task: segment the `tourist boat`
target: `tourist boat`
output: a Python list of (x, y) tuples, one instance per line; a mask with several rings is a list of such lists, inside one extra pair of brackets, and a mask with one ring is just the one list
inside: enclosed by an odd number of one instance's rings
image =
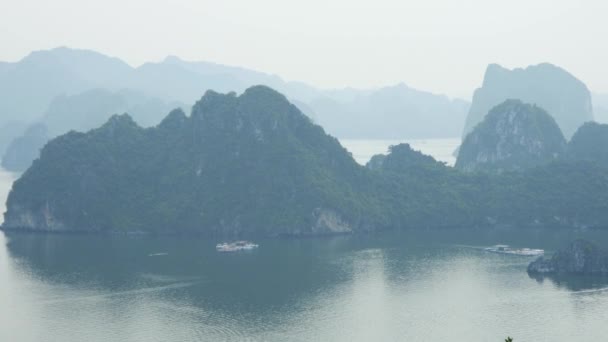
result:
[(234, 252), (238, 251), (251, 250), (259, 247), (259, 245), (248, 241), (235, 241), (237, 242), (225, 243), (221, 243), (216, 245), (216, 250), (220, 252)]
[(540, 249), (520, 248), (512, 248), (507, 245), (497, 245), (485, 248), (484, 247), (484, 251), (495, 253), (504, 254), (516, 255), (527, 256), (538, 256), (544, 254), (544, 250)]

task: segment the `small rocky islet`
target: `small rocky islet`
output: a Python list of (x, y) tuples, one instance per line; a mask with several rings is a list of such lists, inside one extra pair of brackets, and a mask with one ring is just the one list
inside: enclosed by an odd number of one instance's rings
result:
[(600, 247), (594, 243), (586, 240), (578, 239), (573, 242), (566, 247), (553, 254), (551, 258), (540, 257), (528, 265), (527, 272), (531, 275), (600, 275), (604, 276), (608, 275), (608, 250)]

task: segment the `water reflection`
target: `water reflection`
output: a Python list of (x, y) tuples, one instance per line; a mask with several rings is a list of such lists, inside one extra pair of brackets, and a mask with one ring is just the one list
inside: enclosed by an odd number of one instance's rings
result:
[[(88, 341), (128, 340), (133, 341), (293, 341), (502, 340), (507, 335), (515, 335), (521, 340), (598, 340), (603, 336), (608, 294), (606, 283), (597, 279), (561, 279), (538, 282), (527, 275), (526, 268), (531, 258), (484, 253), (481, 247), (503, 242), (518, 247), (552, 248), (565, 244), (576, 232), (530, 232), (460, 230), (296, 240), (255, 240), (262, 246), (252, 253), (224, 254), (215, 252), (215, 241), (196, 238), (18, 234), (8, 234), (0, 252), (0, 290), (2, 325), (11, 324), (19, 329), (0, 329), (0, 340), (38, 341), (43, 340), (80, 341), (84, 335)], [(585, 236), (600, 241), (606, 237), (600, 232), (585, 232)]]
[(4, 219), (3, 213), (5, 212), (6, 206), (5, 208), (6, 199), (10, 190), (13, 182), (19, 175), (6, 171), (0, 167), (0, 224), (2, 224)]
[(530, 278), (536, 280), (539, 284), (543, 284), (547, 280), (559, 288), (563, 288), (575, 292), (582, 292), (589, 293), (597, 291), (608, 291), (608, 276), (573, 275), (549, 275), (529, 274)]
[[(347, 268), (321, 259), (335, 260), (342, 252), (342, 238), (330, 239), (319, 245), (312, 240), (274, 240), (262, 241), (264, 248), (253, 252), (234, 254), (220, 254), (215, 251), (215, 241), (172, 237), (140, 237), (38, 234), (13, 234), (8, 235), (7, 247), (11, 256), (22, 268), (27, 267), (28, 271), (47, 281), (77, 286), (84, 281), (86, 287), (92, 281), (99, 287), (115, 290), (130, 286), (134, 282), (145, 282), (158, 283), (197, 279), (214, 281), (206, 283), (204, 291), (209, 292), (209, 286), (215, 295), (211, 300), (223, 301), (222, 294), (230, 294), (228, 301), (236, 302), (246, 298), (250, 303), (263, 306), (270, 304), (264, 297), (271, 297), (276, 302), (288, 299), (292, 293), (300, 291), (312, 291), (326, 283), (332, 283), (348, 278)], [(314, 280), (319, 278), (324, 279), (320, 283)]]

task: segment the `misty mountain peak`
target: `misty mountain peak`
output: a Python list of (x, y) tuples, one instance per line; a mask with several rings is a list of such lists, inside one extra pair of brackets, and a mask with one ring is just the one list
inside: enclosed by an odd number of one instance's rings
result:
[(490, 109), (508, 99), (518, 99), (524, 102), (538, 105), (546, 110), (557, 122), (564, 135), (569, 138), (582, 123), (593, 120), (593, 115), (591, 103), (591, 95), (585, 84), (564, 69), (549, 63), (536, 64), (525, 68), (507, 69), (497, 64), (491, 64), (487, 67), (482, 86), (475, 91), (470, 109), (466, 121), (463, 133), (463, 138), (483, 119)]
[(239, 111), (242, 113), (247, 113), (251, 116), (257, 116), (262, 117), (270, 114), (274, 112), (281, 112), (281, 116), (286, 110), (289, 111), (296, 108), (289, 102), (285, 96), (274, 90), (266, 86), (259, 85), (248, 88), (238, 97), (235, 92), (230, 92), (226, 94), (222, 94), (215, 91), (208, 90), (202, 98), (194, 105), (192, 116), (198, 117), (210, 111), (217, 112), (223, 108), (227, 109), (233, 106), (239, 106), (247, 109)]
[(181, 127), (188, 119), (188, 118), (185, 113), (181, 108), (177, 108), (173, 110), (160, 122), (159, 127), (164, 128), (168, 128)]
[(104, 125), (99, 128), (101, 130), (112, 130), (135, 129), (139, 129), (141, 128), (132, 118), (127, 112), (122, 114), (116, 114), (112, 115)]
[(556, 159), (562, 155), (566, 146), (566, 142), (555, 120), (543, 109), (535, 105), (527, 104), (515, 99), (510, 99), (493, 108), (466, 138), (462, 143), (455, 167), (465, 171), (485, 170), (498, 172), (524, 169), (543, 164)]
[(180, 63), (184, 61), (179, 57), (175, 55), (169, 55), (165, 57), (165, 59), (161, 62), (164, 63)]
[(247, 88), (241, 96), (246, 99), (253, 98), (257, 98), (277, 104), (284, 105), (289, 105), (290, 103), (284, 95), (269, 87), (264, 85), (258, 85)]
[(94, 67), (99, 68), (105, 65), (110, 65), (114, 67), (121, 67), (123, 70), (132, 69), (128, 64), (117, 58), (108, 56), (92, 50), (70, 48), (65, 46), (61, 46), (48, 50), (40, 50), (31, 52), (28, 56), (24, 57), (23, 61), (47, 62), (51, 61), (55, 62), (62, 63), (71, 68)]

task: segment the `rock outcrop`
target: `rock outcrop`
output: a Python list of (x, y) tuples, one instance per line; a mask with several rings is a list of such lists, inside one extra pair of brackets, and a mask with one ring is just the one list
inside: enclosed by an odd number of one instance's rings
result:
[(562, 274), (595, 275), (608, 275), (608, 251), (602, 249), (593, 243), (585, 240), (576, 240), (567, 247), (557, 252), (549, 259), (541, 257), (530, 263), (527, 270), (529, 274), (539, 275)]
[(479, 125), (466, 137), (461, 146), (455, 167), (468, 172), (481, 170), (498, 172), (520, 170), (544, 164), (557, 159), (564, 153), (566, 142), (555, 120), (540, 107), (533, 105), (525, 104), (518, 100), (508, 100), (493, 108)]
[(490, 109), (508, 99), (519, 99), (527, 103), (535, 104), (545, 109), (556, 121), (566, 138), (570, 138), (577, 128), (585, 122), (593, 120), (593, 113), (591, 95), (585, 84), (563, 69), (548, 63), (544, 63), (522, 69), (506, 69), (496, 64), (489, 65), (486, 71), (482, 87), (475, 91), (462, 136), (463, 140), (484, 117)]

